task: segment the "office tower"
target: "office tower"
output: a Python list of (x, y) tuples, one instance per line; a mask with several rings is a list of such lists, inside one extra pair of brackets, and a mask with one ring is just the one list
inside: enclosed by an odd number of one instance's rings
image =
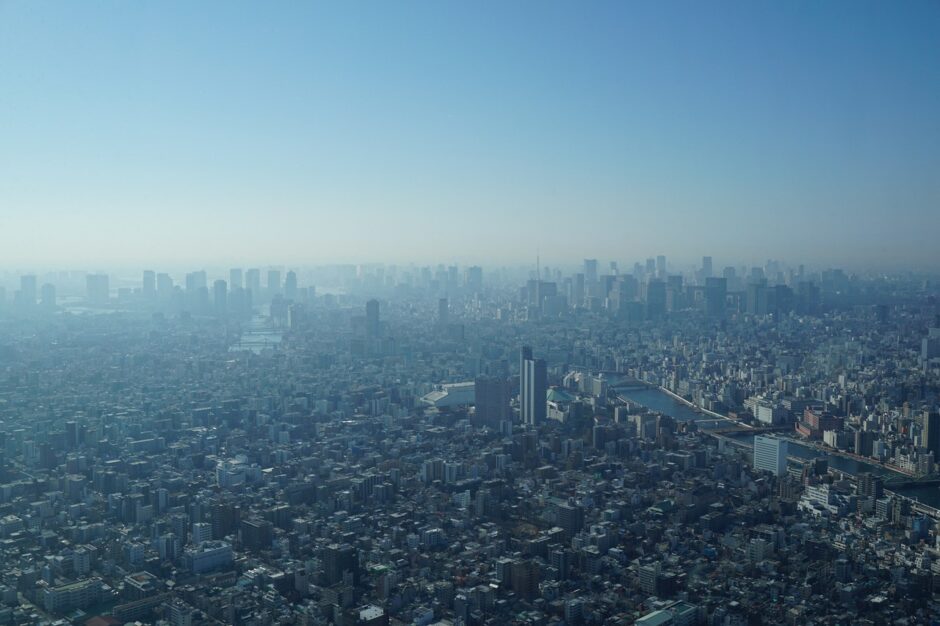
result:
[(258, 269), (252, 268), (247, 270), (245, 277), (246, 282), (245, 287), (251, 292), (252, 296), (255, 301), (260, 301), (261, 293), (260, 270)]
[(281, 292), (281, 275), (279, 270), (269, 270), (267, 274), (267, 285), (268, 297), (272, 298)]
[(95, 306), (103, 306), (108, 304), (109, 300), (109, 278), (107, 274), (90, 274), (86, 276), (86, 296), (88, 304)]
[(37, 298), (37, 279), (35, 275), (23, 275), (20, 279), (20, 290), (19, 294), (21, 303), (27, 306), (35, 305)]
[(243, 288), (244, 286), (243, 277), (243, 273), (241, 268), (233, 268), (229, 270), (229, 288), (233, 290)]
[(173, 291), (173, 280), (167, 273), (160, 273), (156, 275), (157, 294), (162, 300), (170, 297)]
[(656, 272), (656, 260), (653, 258), (646, 258), (645, 269), (647, 276), (654, 276)]
[(588, 285), (592, 285), (597, 282), (597, 259), (584, 259), (584, 272), (585, 280)]
[(284, 294), (286, 299), (291, 300), (295, 300), (297, 296), (298, 285), (297, 276), (294, 271), (288, 271), (286, 275), (284, 286)]
[(51, 310), (56, 308), (56, 291), (55, 286), (49, 283), (45, 283), (41, 288), (41, 292), (40, 297), (41, 301), (41, 305), (44, 309)]
[(544, 359), (533, 359), (531, 347), (525, 346), (521, 348), (520, 357), (520, 418), (523, 423), (532, 426), (536, 426), (545, 420), (547, 411), (547, 369)]
[(658, 319), (663, 317), (666, 312), (666, 303), (667, 299), (666, 292), (666, 283), (661, 280), (652, 280), (647, 285), (647, 317), (650, 319)]
[(533, 356), (531, 347), (527, 346), (522, 346), (520, 350), (519, 373), (519, 397), (521, 402), (524, 395), (523, 391), (524, 385), (524, 374), (526, 361), (532, 360)]
[(215, 281), (213, 285), (214, 303), (214, 308), (217, 316), (225, 316), (227, 311), (227, 285), (226, 281), (220, 279)]
[(713, 276), (712, 256), (703, 256), (702, 261), (702, 274), (703, 280)]
[(168, 273), (157, 273), (156, 280), (157, 296), (162, 299), (167, 299), (172, 295), (174, 288), (174, 282)]
[(572, 300), (572, 305), (579, 307), (583, 306), (585, 297), (585, 273), (579, 273), (575, 275), (573, 287)]
[(753, 454), (754, 460), (753, 464), (755, 470), (766, 471), (770, 472), (779, 477), (785, 475), (787, 470), (787, 443), (785, 440), (759, 435), (755, 435), (754, 440)]
[(923, 423), (922, 446), (927, 452), (933, 452), (935, 459), (940, 459), (940, 412), (934, 410), (930, 411), (925, 411), (923, 415)]
[(188, 294), (197, 294), (200, 290), (208, 288), (207, 277), (207, 273), (203, 270), (187, 273), (185, 277), (185, 289)]
[(724, 278), (706, 277), (705, 294), (705, 312), (708, 317), (720, 317), (724, 316), (726, 306), (727, 288), (727, 280)]
[(343, 582), (347, 572), (351, 573), (353, 587), (359, 582), (359, 567), (358, 552), (356, 548), (348, 544), (332, 544), (323, 549), (322, 563), (325, 586), (329, 586)]
[(438, 320), (440, 323), (445, 324), (449, 321), (449, 303), (447, 298), (440, 298), (438, 302)]
[(666, 257), (663, 255), (658, 255), (656, 258), (656, 273), (657, 277), (662, 279), (666, 277)]
[(671, 275), (666, 278), (667, 302), (667, 311), (678, 311), (685, 307), (685, 302), (683, 284), (683, 275)]
[(476, 293), (482, 290), (482, 285), (483, 277), (482, 268), (478, 266), (472, 266), (466, 269), (466, 287), (472, 292)]
[(498, 428), (501, 421), (511, 421), (511, 397), (512, 393), (510, 381), (503, 376), (481, 376), (475, 379), (475, 410), (472, 422), (479, 427), (485, 425), (494, 429)]
[(375, 299), (371, 299), (366, 304), (366, 334), (367, 338), (378, 338), (380, 331), (379, 302)]
[(148, 270), (143, 271), (142, 293), (144, 298), (151, 301), (156, 295), (156, 276), (154, 271)]

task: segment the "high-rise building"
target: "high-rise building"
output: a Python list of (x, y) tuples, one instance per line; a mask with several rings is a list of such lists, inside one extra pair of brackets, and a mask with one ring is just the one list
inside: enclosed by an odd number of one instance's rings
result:
[(298, 283), (296, 272), (292, 271), (288, 271), (285, 278), (284, 291), (285, 298), (289, 300), (293, 300), (297, 299)]
[(567, 502), (559, 502), (554, 505), (556, 518), (555, 522), (558, 527), (563, 529), (568, 538), (572, 538), (584, 528), (584, 511), (582, 507), (576, 504), (572, 504)]
[(706, 278), (705, 293), (705, 312), (708, 317), (713, 317), (718, 318), (724, 316), (726, 306), (727, 290), (727, 279), (723, 278), (709, 277)]
[(90, 274), (86, 276), (86, 296), (88, 304), (95, 306), (103, 306), (108, 304), (109, 300), (109, 278), (107, 274)]
[(711, 256), (703, 256), (702, 261), (702, 276), (704, 280), (713, 276), (713, 265)]
[(787, 470), (787, 441), (778, 438), (756, 435), (754, 439), (753, 455), (754, 459), (753, 465), (755, 470), (768, 471), (779, 477), (785, 475)]
[(247, 550), (253, 552), (259, 552), (271, 549), (273, 538), (273, 525), (269, 521), (255, 518), (242, 520), (240, 524), (240, 531), (242, 546)]
[(173, 280), (167, 273), (159, 273), (156, 277), (157, 295), (162, 299), (167, 299), (172, 295), (174, 286), (173, 284)]
[(37, 298), (37, 279), (35, 275), (24, 275), (20, 277), (19, 303), (28, 306), (32, 306), (36, 304)]
[(243, 288), (244, 286), (243, 277), (243, 273), (241, 268), (233, 268), (229, 270), (229, 285), (230, 289)]
[(356, 548), (348, 544), (329, 544), (323, 551), (321, 562), (322, 563), (325, 586), (330, 586), (338, 583), (342, 583), (347, 572), (351, 573), (354, 587), (359, 582), (359, 567), (358, 552)]
[(481, 291), (483, 279), (482, 274), (482, 268), (478, 266), (471, 266), (466, 269), (466, 287), (472, 292), (476, 293)]
[(666, 257), (663, 255), (658, 255), (656, 258), (656, 274), (658, 278), (662, 279), (666, 278)]
[(192, 523), (191, 534), (191, 543), (197, 545), (212, 540), (212, 526), (210, 523), (200, 522)]
[(521, 351), (520, 392), (520, 416), (523, 423), (532, 426), (540, 424), (546, 419), (547, 409), (547, 367), (545, 361), (541, 359), (533, 359), (531, 347), (524, 346)]
[(379, 337), (380, 332), (379, 302), (375, 299), (370, 299), (366, 304), (366, 337), (372, 339)]
[(877, 499), (883, 497), (884, 487), (884, 481), (882, 477), (873, 474), (868, 471), (859, 475), (857, 481), (857, 491), (859, 496), (869, 498), (873, 498)]
[(438, 320), (440, 323), (445, 324), (449, 321), (449, 303), (447, 298), (440, 298), (438, 302)]
[(268, 296), (272, 298), (281, 292), (281, 275), (279, 270), (269, 270), (267, 274), (267, 284)]
[(153, 299), (156, 295), (156, 276), (154, 271), (150, 270), (143, 271), (142, 290), (143, 297), (148, 300)]
[(44, 309), (51, 310), (56, 308), (56, 291), (55, 286), (49, 283), (45, 283), (41, 288), (40, 297), (41, 305)]
[(246, 284), (245, 285), (246, 289), (250, 290), (252, 297), (255, 302), (260, 302), (262, 294), (261, 293), (260, 270), (255, 268), (246, 270), (245, 277)]
[(501, 421), (511, 421), (511, 385), (509, 380), (503, 376), (482, 376), (475, 379), (475, 411), (473, 417), (474, 424), (481, 426), (485, 425), (495, 429), (499, 427)]
[(592, 285), (597, 282), (597, 259), (584, 259), (584, 272), (585, 280), (588, 285)]
[(517, 560), (512, 563), (510, 577), (510, 585), (513, 591), (526, 600), (530, 600), (537, 596), (540, 577), (540, 571), (537, 562), (531, 559)]
[(580, 307), (584, 305), (585, 293), (585, 273), (579, 273), (574, 276), (572, 299), (572, 305), (575, 306)]
[(227, 285), (226, 281), (220, 279), (215, 281), (213, 285), (214, 307), (216, 315), (221, 317), (226, 315), (228, 307), (227, 302)]
[(933, 451), (934, 459), (940, 459), (940, 412), (935, 410), (931, 411), (925, 411), (923, 415), (923, 425), (922, 446), (928, 453)]
[(649, 319), (658, 319), (663, 317), (666, 312), (667, 297), (666, 292), (666, 283), (661, 280), (652, 280), (647, 285), (647, 315)]

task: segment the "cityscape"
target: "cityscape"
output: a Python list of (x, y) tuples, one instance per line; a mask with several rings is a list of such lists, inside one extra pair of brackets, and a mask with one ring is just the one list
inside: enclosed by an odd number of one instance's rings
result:
[(926, 275), (865, 275), (769, 261), (762, 266), (719, 268), (708, 255), (687, 273), (676, 273), (663, 255), (626, 267), (586, 258), (581, 267), (346, 266), (255, 268), (132, 275), (74, 272), (8, 276), (0, 298), (0, 551), (3, 624), (298, 624), (471, 626), (489, 624), (929, 624), (939, 612), (935, 591), (940, 583), (940, 278)]
[(940, 0), (584, 0), (281, 1), (235, 0), (0, 0), (0, 626), (940, 626)]

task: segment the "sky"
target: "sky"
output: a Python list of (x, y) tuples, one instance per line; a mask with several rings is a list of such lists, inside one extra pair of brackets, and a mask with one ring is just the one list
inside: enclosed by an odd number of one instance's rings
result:
[(137, 264), (391, 262), (527, 263), (540, 254), (543, 263), (560, 264), (591, 256), (630, 262), (660, 253), (681, 262), (712, 254), (717, 265), (775, 259), (849, 266), (940, 269), (940, 3), (927, 1), (524, 2), (60, 2), (0, 0), (0, 266)]

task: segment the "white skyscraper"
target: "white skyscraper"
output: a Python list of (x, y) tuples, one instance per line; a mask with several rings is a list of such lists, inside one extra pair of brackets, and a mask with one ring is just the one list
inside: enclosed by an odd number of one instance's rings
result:
[(754, 469), (768, 471), (777, 476), (783, 476), (787, 470), (787, 442), (781, 439), (757, 435), (754, 439), (754, 447), (753, 451), (754, 459)]

